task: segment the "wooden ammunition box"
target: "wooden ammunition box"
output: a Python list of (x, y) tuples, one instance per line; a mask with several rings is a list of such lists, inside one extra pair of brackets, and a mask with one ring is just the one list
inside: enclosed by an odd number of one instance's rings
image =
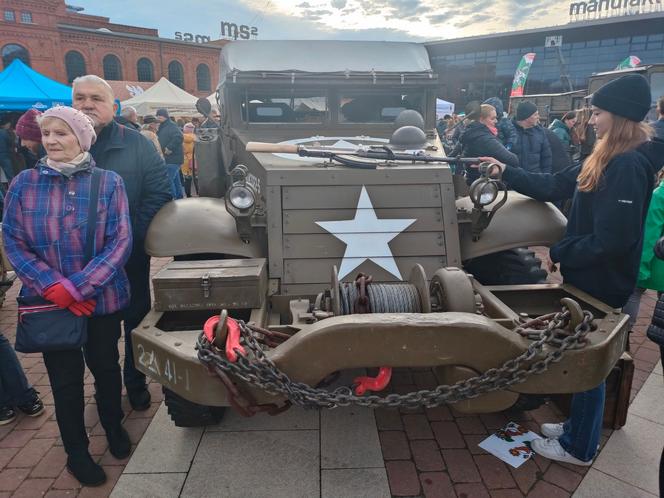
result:
[(153, 308), (157, 311), (171, 311), (256, 308), (260, 307), (265, 298), (267, 286), (267, 277), (265, 259), (229, 259), (227, 260), (175, 261), (168, 264), (153, 277), (153, 283), (155, 300)]

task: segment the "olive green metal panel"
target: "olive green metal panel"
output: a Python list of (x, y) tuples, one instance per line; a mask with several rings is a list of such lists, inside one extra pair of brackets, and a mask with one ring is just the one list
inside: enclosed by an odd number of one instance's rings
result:
[(257, 243), (244, 244), (237, 234), (235, 220), (227, 211), (223, 200), (208, 198), (188, 198), (170, 202), (162, 207), (153, 219), (148, 229), (145, 244), (146, 253), (156, 257), (165, 257), (190, 254), (213, 253), (245, 257), (265, 257)]
[(459, 229), (455, 201), (455, 189), (453, 183), (440, 184), (440, 189), (442, 196), (442, 208), (444, 225), (447, 261), (447, 265), (452, 266), (461, 267), (461, 257), (459, 235)]
[[(284, 210), (283, 215), (283, 234), (306, 234), (328, 233), (315, 222), (319, 221), (331, 221), (343, 219), (354, 219), (356, 208), (350, 209), (336, 209), (332, 210), (320, 209), (306, 209)], [(403, 218), (416, 220), (413, 224), (406, 228), (404, 232), (418, 232), (439, 231), (443, 230), (443, 213), (440, 207), (432, 208), (375, 208), (376, 216), (380, 219), (398, 219)]]
[[(496, 213), (487, 229), (483, 231), (478, 241), (473, 241), (469, 223), (461, 224), (460, 231), (461, 257), (465, 260), (517, 247), (532, 246), (551, 246), (561, 239), (565, 232), (566, 220), (560, 211), (550, 203), (542, 203), (510, 190), (507, 203), (501, 208)], [(469, 212), (472, 208), (472, 203), (467, 196), (456, 201), (456, 206)]]
[[(356, 207), (360, 194), (362, 183), (357, 184), (329, 187), (316, 186), (296, 187), (283, 187), (282, 192), (283, 209), (348, 209)], [(439, 208), (441, 204), (441, 196), (439, 184), (405, 185), (376, 185), (367, 183), (366, 186), (374, 208), (411, 208), (434, 207)]]
[(267, 196), (266, 201), (268, 241), (268, 245), (269, 265), (268, 270), (270, 278), (283, 278), (283, 247), (282, 204), (281, 186), (271, 186), (266, 189)]
[[(346, 244), (330, 234), (300, 234), (284, 236), (284, 258), (288, 259), (317, 258), (343, 258), (346, 248)], [(443, 232), (433, 232), (404, 233), (397, 236), (389, 245), (392, 253), (395, 257), (404, 256), (439, 255), (445, 255), (445, 242)], [(365, 252), (365, 257), (374, 257), (381, 255), (375, 252), (376, 247), (368, 246)]]
[[(284, 284), (299, 283), (321, 283), (320, 292), (329, 286), (332, 266), (339, 264), (340, 258), (330, 259), (291, 259), (285, 261), (285, 269)], [(403, 278), (407, 279), (413, 267), (417, 264), (422, 265), (427, 275), (431, 275), (439, 268), (445, 265), (445, 256), (419, 256), (417, 257), (404, 257), (396, 258), (397, 266)], [(360, 272), (372, 275), (376, 282), (394, 281), (395, 277), (374, 263), (367, 261), (361, 262), (365, 258), (357, 258), (358, 267), (343, 280), (350, 281)]]

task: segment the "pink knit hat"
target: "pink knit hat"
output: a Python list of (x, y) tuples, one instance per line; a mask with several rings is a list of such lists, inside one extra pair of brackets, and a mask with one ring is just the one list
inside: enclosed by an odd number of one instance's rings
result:
[(91, 146), (95, 141), (97, 137), (94, 128), (92, 119), (83, 113), (71, 107), (61, 106), (57, 106), (45, 111), (42, 115), (41, 120), (48, 118), (58, 118), (65, 122), (71, 129), (76, 136), (83, 151), (89, 151)]
[(18, 137), (24, 140), (29, 140), (37, 142), (41, 142), (41, 133), (40, 128), (37, 122), (37, 117), (42, 114), (36, 109), (30, 109), (21, 116), (17, 122), (15, 132)]
[(193, 132), (195, 129), (195, 125), (192, 123), (186, 123), (183, 127), (183, 131), (186, 132)]

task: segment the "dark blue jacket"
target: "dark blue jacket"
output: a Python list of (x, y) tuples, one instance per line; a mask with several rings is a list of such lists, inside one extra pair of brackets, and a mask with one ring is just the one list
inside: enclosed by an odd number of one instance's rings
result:
[(654, 128), (657, 138), (664, 139), (664, 118), (662, 118), (652, 123), (652, 127)]
[(138, 255), (144, 255), (144, 240), (150, 222), (161, 207), (172, 199), (170, 183), (164, 162), (151, 142), (137, 131), (118, 124), (114, 120), (100, 132), (90, 151), (98, 167), (116, 172), (121, 176), (125, 184), (129, 207), (134, 242), (131, 260)]
[[(159, 124), (159, 128), (157, 134), (162, 150), (166, 164), (175, 164), (180, 165), (184, 162), (183, 139), (183, 134), (178, 125), (169, 119)], [(166, 153), (167, 148), (171, 153)]]
[(664, 140), (654, 139), (634, 150), (618, 155), (611, 160), (605, 169), (598, 188), (591, 192), (579, 192), (576, 187), (581, 165), (577, 164), (557, 174), (537, 174), (507, 166), (503, 177), (513, 189), (541, 201), (555, 201), (573, 197), (565, 237), (551, 248), (550, 255), (553, 262), (559, 262), (564, 281), (575, 286), (609, 305), (616, 308), (624, 306), (636, 285), (642, 247), (644, 224), (657, 171), (664, 165)]
[(543, 128), (539, 125), (531, 128), (525, 129), (518, 125), (516, 121), (513, 121), (517, 135), (517, 139), (511, 151), (519, 157), (520, 167), (525, 170), (536, 173), (550, 173), (552, 170), (552, 152), (547, 138)]

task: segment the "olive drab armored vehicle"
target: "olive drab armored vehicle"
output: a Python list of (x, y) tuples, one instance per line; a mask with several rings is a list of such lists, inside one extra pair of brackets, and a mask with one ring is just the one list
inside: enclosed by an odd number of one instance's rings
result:
[[(134, 353), (139, 369), (163, 384), (170, 414), (177, 425), (198, 425), (218, 420), (227, 405), (247, 415), (263, 410), (276, 413), (292, 404), (325, 408), (353, 403), (368, 406), (432, 406), (453, 402), (459, 412), (493, 412), (511, 407), (522, 394), (567, 393), (589, 389), (604, 379), (624, 349), (626, 316), (567, 284), (486, 285), (463, 269), (473, 262), (493, 263), (497, 274), (524, 269), (539, 282), (539, 263), (523, 247), (554, 244), (564, 233), (565, 220), (556, 208), (507, 191), (499, 179), (491, 179), (492, 165), (482, 164), (480, 178), (469, 189), (462, 174), (464, 167), (481, 162), (473, 158), (446, 158), (434, 129), (437, 79), (422, 45), (406, 43), (250, 41), (225, 45), (221, 57), (221, 81), (217, 92), (221, 115), (219, 128), (199, 130), (196, 146), (200, 197), (178, 200), (163, 207), (151, 224), (145, 245), (152, 256), (176, 258), (154, 277), (154, 307), (134, 332)], [(387, 394), (392, 367), (430, 367), (440, 383), (438, 389), (403, 395)], [(336, 372), (359, 368), (371, 369), (351, 386), (328, 390), (322, 383)]]

